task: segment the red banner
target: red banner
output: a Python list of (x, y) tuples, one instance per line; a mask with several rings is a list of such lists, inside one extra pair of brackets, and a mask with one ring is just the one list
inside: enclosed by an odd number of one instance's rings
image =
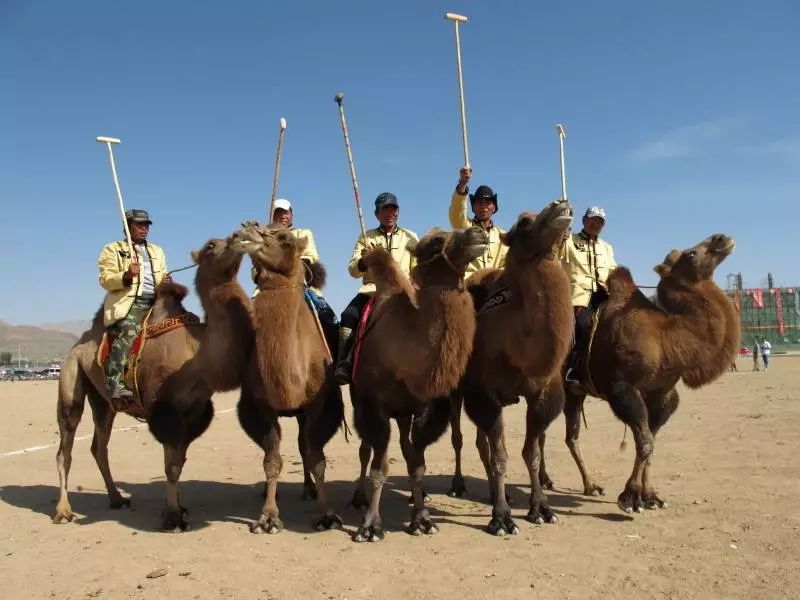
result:
[(753, 300), (755, 308), (764, 308), (763, 299), (763, 293), (761, 289), (753, 289)]
[(780, 336), (784, 336), (785, 327), (783, 315), (783, 310), (782, 295), (781, 290), (776, 290), (775, 297), (776, 302), (777, 320), (777, 324), (778, 332)]

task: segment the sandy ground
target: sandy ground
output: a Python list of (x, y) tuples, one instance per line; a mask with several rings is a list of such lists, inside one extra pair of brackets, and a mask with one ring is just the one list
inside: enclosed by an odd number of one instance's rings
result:
[(750, 373), (750, 361), (739, 360), (740, 370), (699, 391), (682, 390), (682, 405), (657, 440), (653, 471), (656, 486), (671, 508), (631, 516), (621, 513), (614, 502), (632, 466), (633, 448), (618, 450), (623, 428), (603, 401), (587, 401), (589, 428), (582, 436), (585, 459), (607, 496), (582, 497), (579, 476), (563, 443), (563, 418), (549, 429), (548, 469), (558, 488), (548, 496), (560, 523), (538, 526), (526, 522), (528, 482), (520, 451), (524, 433), (523, 406), (507, 408), (511, 492), (520, 535), (496, 539), (483, 531), (489, 520), (488, 491), (474, 444), (474, 427), (465, 422), (465, 466), (469, 498), (448, 499), (452, 457), (448, 435), (428, 450), (426, 484), (440, 534), (413, 538), (401, 530), (410, 513), (405, 501), (406, 476), (396, 441), (392, 446), (392, 475), (381, 513), (389, 533), (381, 544), (356, 544), (349, 539), (361, 515), (346, 507), (357, 471), (357, 444), (338, 434), (327, 448), (331, 496), (346, 524), (343, 530), (319, 533), (310, 528), (316, 506), (299, 500), (301, 476), (293, 420), (284, 422), (284, 475), (280, 502), (286, 531), (274, 536), (250, 534), (246, 525), (260, 511), (261, 454), (240, 429), (234, 411), (235, 393), (215, 397), (216, 416), (208, 432), (191, 447), (183, 478), (183, 499), (189, 510), (194, 530), (180, 535), (158, 532), (164, 481), (161, 449), (145, 428), (126, 416), (118, 418), (111, 446), (112, 469), (120, 488), (134, 498), (131, 510), (109, 510), (101, 478), (90, 454), (91, 420), (88, 407), (78, 432), (70, 485), (72, 506), (81, 518), (70, 524), (55, 526), (50, 521), (57, 495), (55, 402), (56, 382), (0, 383), (0, 401), (6, 413), (0, 425), (0, 588), (1, 598), (321, 598), (513, 598), (526, 597), (569, 598), (800, 598), (800, 471), (796, 456), (800, 443), (800, 359), (775, 357), (769, 373)]

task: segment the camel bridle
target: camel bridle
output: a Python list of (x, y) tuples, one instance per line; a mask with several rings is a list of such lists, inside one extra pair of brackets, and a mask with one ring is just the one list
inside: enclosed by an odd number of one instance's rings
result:
[(426, 266), (432, 263), (439, 258), (443, 258), (448, 267), (455, 273), (463, 276), (462, 270), (456, 267), (447, 255), (447, 250), (452, 244), (455, 234), (451, 233), (447, 237), (441, 249), (435, 254), (424, 261), (418, 262), (418, 266)]

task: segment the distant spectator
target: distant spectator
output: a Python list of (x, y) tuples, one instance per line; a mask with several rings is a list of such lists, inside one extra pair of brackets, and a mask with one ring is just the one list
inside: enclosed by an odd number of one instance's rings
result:
[(771, 345), (769, 341), (765, 339), (763, 339), (760, 347), (765, 373), (768, 369), (769, 358), (771, 351)]
[(753, 344), (752, 352), (753, 358), (753, 371), (759, 371), (758, 357), (760, 352), (759, 347), (758, 341), (756, 339)]

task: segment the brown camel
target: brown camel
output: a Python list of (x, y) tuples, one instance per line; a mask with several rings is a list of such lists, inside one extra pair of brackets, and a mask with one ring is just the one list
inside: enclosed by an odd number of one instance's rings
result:
[[(739, 346), (740, 324), (732, 304), (712, 279), (715, 268), (734, 250), (734, 240), (724, 235), (714, 235), (684, 251), (673, 250), (655, 269), (661, 277), (657, 290), (658, 306), (646, 298), (635, 285), (628, 270), (620, 266), (608, 278), (609, 299), (603, 307), (591, 345), (588, 364), (593, 393), (609, 402), (615, 415), (632, 430), (636, 446), (636, 456), (632, 473), (618, 499), (619, 508), (627, 512), (666, 507), (650, 483), (649, 472), (655, 436), (677, 408), (679, 399), (675, 386), (681, 378), (688, 387), (697, 388), (712, 382), (727, 369)], [(566, 442), (581, 473), (586, 494), (604, 493), (587, 472), (579, 447), (580, 417), (586, 392), (568, 389), (565, 407)]]
[(376, 305), (368, 323), (352, 387), (355, 425), (363, 441), (360, 456), (374, 452), (371, 469), (372, 496), (362, 523), (352, 539), (356, 541), (380, 541), (384, 535), (379, 509), (381, 494), (388, 472), (388, 449), (391, 417), (397, 421), (400, 433), (400, 444), (410, 478), (414, 505), (407, 531), (412, 534), (433, 534), (438, 531), (425, 507), (422, 481), (425, 471), (424, 450), (446, 430), (449, 413), (449, 396), (457, 387), (466, 367), (472, 348), (475, 329), (475, 314), (472, 300), (463, 283), (464, 272), (470, 261), (483, 254), (488, 243), (488, 236), (478, 227), (449, 233), (435, 229), (422, 238), (412, 250), (417, 260), (412, 276), (416, 290), (386, 250), (376, 247), (363, 258), (376, 283)]
[[(210, 389), (203, 383), (191, 360), (200, 345), (203, 325), (195, 323), (165, 333), (146, 342), (138, 367), (138, 388), (143, 410), (133, 415), (147, 420), (151, 432), (164, 447), (164, 458), (167, 483), (162, 525), (167, 530), (186, 530), (185, 510), (179, 503), (178, 482), (189, 444), (204, 432), (213, 417)], [(91, 450), (105, 482), (111, 507), (118, 508), (130, 505), (130, 499), (121, 494), (113, 480), (108, 462), (108, 445), (116, 413), (111, 402), (102, 367), (97, 363), (96, 356), (104, 331), (102, 309), (95, 316), (91, 329), (84, 333), (68, 355), (60, 374), (57, 413), (60, 435), (60, 443), (57, 458), (60, 492), (53, 523), (70, 522), (74, 517), (68, 498), (67, 489), (75, 432), (81, 418), (87, 395), (92, 410), (95, 427)], [(156, 292), (156, 299), (149, 323), (153, 325), (187, 312), (181, 302), (189, 290), (177, 283), (161, 283)]]
[(562, 410), (565, 398), (559, 371), (571, 345), (573, 322), (568, 279), (557, 258), (557, 250), (563, 235), (572, 223), (572, 209), (567, 202), (553, 202), (537, 214), (523, 213), (502, 240), (509, 246), (505, 268), (473, 276), (470, 285), (478, 312), (475, 345), (461, 388), (466, 412), (478, 428), (478, 450), (489, 480), (493, 508), (488, 530), (497, 535), (518, 533), (518, 528), (512, 519), (505, 492), (507, 453), (505, 444), (502, 408), (522, 396), (527, 400), (526, 435), (522, 455), (529, 471), (531, 486), (529, 520), (536, 523), (556, 521), (543, 493), (539, 477), (540, 455), (539, 439), (549, 424)]
[(264, 450), (264, 468), (266, 479), (266, 496), (260, 517), (250, 526), (253, 533), (277, 533), (283, 528), (276, 499), (277, 483), (282, 467), (280, 448), (281, 432), (277, 417), (302, 415), (300, 449), (314, 479), (322, 515), (313, 525), (319, 530), (341, 527), (341, 518), (329, 507), (324, 482), (326, 464), (323, 448), (342, 423), (344, 414), (341, 394), (332, 377), (332, 360), (319, 323), (306, 302), (304, 291), (305, 268), (300, 258), (306, 244), (305, 239), (298, 239), (287, 229), (274, 226), (264, 227), (254, 223), (247, 223), (232, 238), (239, 251), (249, 253), (258, 273), (259, 292), (253, 302), (256, 325), (256, 347), (243, 382), (238, 409), (240, 423), (248, 436)]
[[(226, 240), (213, 239), (191, 255), (199, 268), (194, 282), (206, 314), (205, 328), (199, 324), (166, 333), (147, 342), (139, 368), (139, 387), (145, 412), (138, 415), (147, 419), (152, 433), (164, 445), (167, 480), (167, 498), (162, 525), (166, 530), (186, 529), (185, 509), (179, 503), (177, 486), (189, 443), (203, 432), (212, 418), (211, 392), (231, 389), (238, 386), (253, 349), (253, 330), (250, 300), (236, 281), (242, 255), (230, 249)], [(109, 402), (103, 374), (95, 359), (103, 331), (102, 315), (99, 311), (92, 326), (70, 352), (60, 379), (58, 414), (62, 438), (57, 460), (61, 484), (61, 491), (54, 522), (63, 522), (73, 519), (66, 492), (74, 433), (83, 411), (84, 399), (88, 395), (95, 422), (95, 433), (92, 450), (107, 486), (112, 508), (130, 505), (130, 500), (122, 496), (115, 486), (109, 470), (107, 448), (115, 413)], [(155, 324), (170, 316), (185, 313), (181, 301), (188, 291), (182, 285), (166, 283), (160, 286), (150, 324)]]

